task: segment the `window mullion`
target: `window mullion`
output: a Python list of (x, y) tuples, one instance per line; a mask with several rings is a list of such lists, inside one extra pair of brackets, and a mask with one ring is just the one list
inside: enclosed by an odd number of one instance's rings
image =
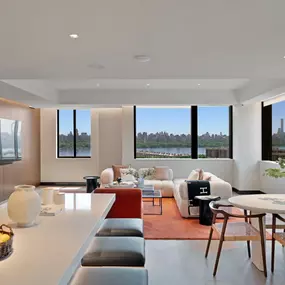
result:
[(191, 141), (192, 139), (191, 146), (191, 158), (193, 159), (197, 159), (198, 157), (198, 107), (196, 106), (191, 106)]
[(74, 140), (74, 157), (76, 157), (76, 110), (73, 110), (73, 124)]

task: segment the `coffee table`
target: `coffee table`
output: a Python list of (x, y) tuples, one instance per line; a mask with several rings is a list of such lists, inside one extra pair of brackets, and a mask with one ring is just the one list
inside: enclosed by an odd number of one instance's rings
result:
[[(153, 206), (159, 206), (160, 208), (160, 214), (152, 213), (147, 213), (143, 215), (162, 215), (162, 195), (161, 190), (147, 191), (143, 191), (142, 189), (142, 198), (149, 198), (153, 200), (151, 201), (145, 201), (144, 199), (144, 202), (152, 202)], [(157, 204), (155, 204), (155, 199), (158, 199), (159, 203)]]

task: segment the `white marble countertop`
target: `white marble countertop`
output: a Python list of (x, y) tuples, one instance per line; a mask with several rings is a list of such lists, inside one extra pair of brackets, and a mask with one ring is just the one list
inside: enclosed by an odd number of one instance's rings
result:
[(17, 228), (9, 219), (7, 213), (6, 203), (0, 206), (0, 224), (4, 223), (12, 226), (15, 234), (13, 244), (14, 251), (11, 256), (4, 260), (0, 261), (0, 278), (1, 284), (18, 285), (55, 285), (57, 284), (66, 285), (79, 265), (82, 257), (107, 214), (111, 208), (115, 200), (115, 194), (66, 194), (65, 201), (64, 210), (56, 216), (38, 216), (37, 225), (29, 228)]
[(229, 198), (229, 202), (235, 206), (241, 208), (241, 209), (250, 210), (254, 212), (255, 213), (266, 213), (285, 214), (285, 194), (259, 194), (255, 195), (242, 195), (236, 196)]

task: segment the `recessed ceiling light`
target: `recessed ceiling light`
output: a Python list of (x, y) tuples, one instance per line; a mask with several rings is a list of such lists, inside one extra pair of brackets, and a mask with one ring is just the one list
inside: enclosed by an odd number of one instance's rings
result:
[(199, 86), (202, 84), (198, 83), (198, 87)]
[(150, 57), (146, 55), (135, 55), (134, 58), (136, 60), (143, 63), (145, 62), (149, 62), (150, 61)]
[(105, 68), (102, 64), (96, 63), (92, 63), (88, 65), (89, 68), (93, 68), (96, 69), (101, 70)]
[(98, 83), (95, 85), (98, 87), (100, 87), (100, 84)]
[(80, 36), (77, 34), (70, 34), (69, 37), (73, 39), (76, 39)]
[(149, 88), (150, 86), (149, 82), (148, 84), (147, 82), (146, 87)]

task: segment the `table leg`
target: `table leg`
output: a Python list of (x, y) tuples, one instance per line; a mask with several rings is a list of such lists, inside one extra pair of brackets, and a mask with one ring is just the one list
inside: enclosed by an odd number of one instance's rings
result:
[[(261, 271), (264, 271), (262, 255), (261, 242), (259, 241), (253, 241), (252, 244), (252, 261), (255, 266)], [(253, 218), (255, 219), (251, 219), (251, 223), (259, 232), (259, 223), (258, 219)], [(266, 240), (265, 218), (263, 218), (263, 229), (265, 237)], [(261, 214), (259, 213), (251, 213), (254, 214)], [(266, 241), (265, 243), (265, 249), (266, 247)]]

